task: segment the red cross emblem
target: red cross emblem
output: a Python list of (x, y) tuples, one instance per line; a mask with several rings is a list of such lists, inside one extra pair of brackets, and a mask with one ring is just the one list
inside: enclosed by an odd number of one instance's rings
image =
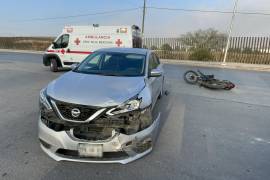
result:
[(119, 48), (120, 46), (122, 43), (122, 42), (119, 38), (115, 43)]
[(65, 50), (63, 49), (62, 48), (60, 52), (63, 54), (65, 53)]
[(79, 45), (81, 41), (80, 41), (78, 37), (74, 42), (77, 44), (75, 45)]

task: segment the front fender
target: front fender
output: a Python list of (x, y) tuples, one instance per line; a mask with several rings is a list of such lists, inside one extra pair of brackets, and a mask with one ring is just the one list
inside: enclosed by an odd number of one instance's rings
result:
[(143, 109), (150, 106), (152, 103), (152, 96), (150, 88), (146, 85), (143, 90), (139, 93), (138, 98), (141, 98), (142, 100), (141, 105), (140, 103), (140, 108)]
[(49, 66), (50, 64), (50, 60), (51, 58), (55, 58), (57, 61), (57, 63), (58, 67), (62, 67), (62, 64), (58, 55), (56, 54), (44, 54), (43, 57), (43, 62), (44, 66)]

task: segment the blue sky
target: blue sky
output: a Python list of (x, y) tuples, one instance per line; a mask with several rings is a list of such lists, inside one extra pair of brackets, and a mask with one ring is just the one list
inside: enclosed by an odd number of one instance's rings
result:
[[(64, 25), (83, 25), (97, 23), (103, 25), (136, 24), (141, 25), (141, 19), (142, 13), (141, 9), (128, 12), (114, 13), (107, 15), (99, 15), (65, 19), (36, 21), (26, 21), (37, 18), (45, 18), (74, 15), (92, 13), (122, 9), (141, 7), (144, 0), (75, 0), (48, 0), (44, 1), (32, 0), (1, 0), (0, 15), (1, 28), (0, 31), (0, 36), (54, 36), (61, 32)], [(146, 36), (155, 36), (176, 37), (188, 31), (193, 31), (197, 29), (204, 29), (212, 27), (224, 32), (227, 31), (230, 19), (230, 15), (219, 14), (199, 13), (179, 12), (148, 9), (146, 19), (146, 29), (145, 27)], [(147, 6), (167, 7), (176, 8), (203, 9), (232, 10), (233, 6), (234, 0), (147, 0)], [(269, 34), (270, 27), (264, 22), (269, 22), (270, 17), (249, 17), (237, 16), (234, 35), (264, 35)], [(262, 10), (265, 12), (270, 12), (270, 4), (269, 0), (240, 0), (239, 5), (239, 10)]]

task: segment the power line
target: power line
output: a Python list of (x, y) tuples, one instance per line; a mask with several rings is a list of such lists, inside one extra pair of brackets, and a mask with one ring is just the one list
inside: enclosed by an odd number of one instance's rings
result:
[(109, 11), (105, 11), (93, 13), (82, 14), (66, 16), (51, 17), (45, 18), (37, 18), (31, 19), (20, 21), (18, 22), (24, 22), (41, 21), (52, 20), (65, 19), (81, 17), (92, 16), (96, 15), (100, 15), (116, 13), (120, 13), (132, 11), (142, 9), (139, 7), (135, 8), (123, 9), (121, 9)]
[[(211, 13), (215, 13), (226, 14), (233, 14), (233, 11), (227, 11), (215, 10), (211, 10), (195, 9), (190, 9), (178, 8), (174, 8), (158, 7), (150, 6), (146, 8), (150, 9), (161, 10), (176, 11), (191, 12)], [(237, 11), (236, 14), (251, 15), (259, 15), (270, 16), (270, 13), (255, 12), (247, 11)]]
[(254, 12), (242, 11), (244, 12), (240, 11), (237, 11), (236, 14), (250, 15), (257, 15), (270, 16), (270, 13), (266, 13)]
[[(27, 19), (29, 20), (13, 21), (16, 22), (24, 22), (41, 21), (54, 20), (65, 19), (83, 17), (99, 15), (102, 15), (118, 13), (128, 12), (136, 10), (143, 9), (143, 7), (135, 7), (137, 8), (121, 9), (114, 10), (108, 11), (104, 11), (93, 13), (80, 14), (76, 15), (62, 16), (55, 17), (41, 18)], [(194, 9), (175, 8), (160, 7), (150, 6), (146, 6), (146, 8), (151, 9), (160, 10), (175, 11), (190, 12), (209, 13), (231, 14), (233, 14), (233, 12), (231, 11), (213, 10)], [(270, 16), (270, 13), (255, 12), (249, 11), (237, 11), (236, 14), (251, 15), (259, 15)]]

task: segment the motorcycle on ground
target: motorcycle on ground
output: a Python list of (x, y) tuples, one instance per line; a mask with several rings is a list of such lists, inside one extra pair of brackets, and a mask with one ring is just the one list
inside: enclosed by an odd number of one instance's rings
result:
[(211, 89), (219, 89), (230, 90), (234, 88), (235, 86), (235, 84), (229, 81), (225, 80), (221, 80), (215, 79), (214, 75), (206, 75), (199, 70), (197, 70), (197, 72), (190, 70), (186, 72), (185, 72), (184, 76), (184, 80), (189, 84), (197, 84), (204, 87)]

